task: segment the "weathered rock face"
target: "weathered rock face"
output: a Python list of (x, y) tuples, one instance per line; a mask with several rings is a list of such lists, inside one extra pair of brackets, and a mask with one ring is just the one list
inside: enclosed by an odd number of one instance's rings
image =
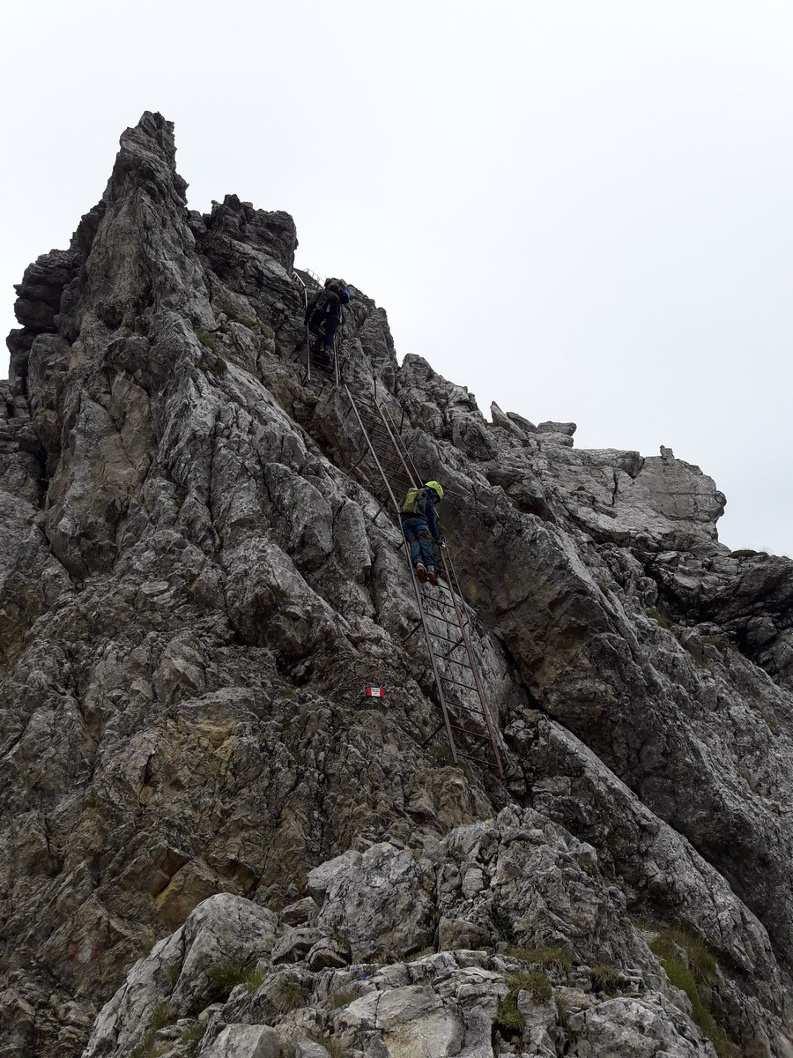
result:
[[(688, 998), (670, 984), (641, 931), (625, 918), (624, 895), (600, 874), (595, 850), (535, 811), (508, 808), (495, 819), (452, 830), (448, 837), (414, 852), (385, 841), (360, 854), (347, 854), (310, 872), (308, 884), (317, 897), (310, 928), (297, 928), (245, 899), (218, 894), (202, 903), (179, 930), (133, 967), (123, 985), (97, 1018), (85, 1056), (124, 1056), (138, 1049), (185, 1055), (306, 1053), (321, 1058), (335, 1045), (366, 1054), (491, 1054), (494, 1046), (537, 1054), (614, 1055), (713, 1055), (693, 1020)], [(464, 943), (474, 937), (481, 942), (475, 949)], [(316, 956), (331, 950), (333, 961)]]
[[(0, 1056), (200, 1055), (335, 1058), (340, 1049), (368, 1054), (699, 1055), (732, 1053), (791, 1057), (793, 669), (793, 562), (720, 546), (715, 529), (725, 501), (711, 480), (664, 448), (652, 459), (627, 450), (576, 451), (573, 422), (534, 422), (494, 406), (488, 423), (469, 392), (410, 355), (399, 366), (384, 312), (356, 290), (342, 331), (347, 375), (354, 393), (377, 387), (401, 408), (413, 461), (448, 487), (443, 517), (468, 602), (477, 609), (476, 650), (506, 744), (508, 783), (472, 765), (451, 768), (445, 756), (427, 657), (412, 631), (417, 615), (397, 527), (382, 510), (383, 490), (358, 467), (361, 452), (342, 390), (302, 382), (303, 286), (293, 272), (296, 232), (291, 218), (227, 198), (204, 217), (187, 209), (169, 122), (149, 113), (125, 135), (104, 199), (82, 219), (69, 249), (43, 255), (20, 283), (9, 380), (0, 394)], [(364, 682), (386, 685), (387, 699), (361, 700)]]

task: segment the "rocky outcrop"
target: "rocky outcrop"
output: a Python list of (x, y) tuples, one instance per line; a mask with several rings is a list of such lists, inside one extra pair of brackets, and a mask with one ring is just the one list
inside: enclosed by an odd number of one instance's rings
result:
[[(790, 975), (793, 950), (791, 767), (793, 760), (793, 562), (720, 546), (715, 526), (726, 502), (710, 478), (672, 454), (574, 448), (575, 423), (531, 420), (494, 406), (486, 421), (471, 394), (411, 355), (398, 364), (385, 313), (356, 288), (342, 332), (345, 377), (355, 394), (383, 393), (399, 413), (412, 460), (447, 489), (443, 520), (476, 621), (471, 632), (505, 744), (507, 782), (473, 764), (452, 768), (446, 753), (400, 537), (379, 482), (366, 472), (345, 392), (302, 373), (304, 274), (293, 273), (297, 234), (288, 214), (258, 210), (230, 195), (204, 216), (187, 209), (170, 123), (152, 113), (126, 132), (103, 200), (83, 218), (68, 250), (44, 255), (20, 283), (9, 381), (0, 394), (0, 770), (0, 1055), (208, 1055), (325, 1058), (350, 1053), (676, 1054), (793, 1055)], [(364, 683), (386, 686), (386, 699), (362, 699)]]
[[(247, 900), (222, 894), (201, 903), (179, 930), (133, 967), (124, 985), (98, 1016), (85, 1057), (128, 1055), (136, 1048), (160, 1049), (171, 1055), (237, 1055), (364, 1053), (491, 1054), (494, 1049), (548, 1055), (702, 1055), (715, 1053), (694, 1018), (698, 1015), (686, 993), (673, 986), (646, 940), (657, 935), (640, 929), (625, 917), (625, 895), (601, 875), (596, 851), (536, 811), (505, 809), (493, 820), (452, 830), (446, 838), (412, 850), (385, 842), (327, 863), (309, 873), (308, 886), (317, 899), (309, 928), (296, 927)], [(333, 950), (333, 960), (315, 954)]]

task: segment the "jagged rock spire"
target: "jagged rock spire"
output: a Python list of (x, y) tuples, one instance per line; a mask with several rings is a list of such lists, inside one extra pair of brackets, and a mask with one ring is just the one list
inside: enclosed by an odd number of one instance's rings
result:
[[(498, 411), (488, 423), (465, 386), (447, 381), (416, 355), (398, 362), (385, 313), (355, 288), (342, 333), (346, 380), (357, 395), (388, 394), (421, 477), (444, 482), (443, 524), (458, 565), (483, 681), (509, 759), (508, 784), (477, 765), (449, 768), (397, 523), (371, 473), (343, 390), (304, 381), (304, 289), (292, 272), (297, 237), (291, 217), (227, 197), (204, 217), (187, 209), (169, 122), (151, 113), (125, 133), (105, 196), (81, 221), (70, 248), (39, 257), (20, 283), (10, 383), (0, 385), (0, 1016), (0, 1055), (77, 1056), (99, 1011), (93, 1054), (140, 1046), (183, 1057), (204, 1032), (207, 1057), (238, 1046), (294, 1049), (299, 1058), (326, 1058), (314, 1035), (367, 1054), (431, 1039), (430, 1054), (458, 1053), (475, 1025), (477, 1047), (537, 1053), (712, 1055), (701, 1033), (777, 1058), (790, 1055), (793, 895), (790, 890), (793, 779), (793, 562), (724, 548), (715, 535), (724, 500), (711, 478), (674, 455), (574, 448), (574, 423)], [(699, 959), (699, 1027), (663, 967), (679, 982), (687, 959)], [(387, 686), (387, 699), (361, 702), (364, 683)]]

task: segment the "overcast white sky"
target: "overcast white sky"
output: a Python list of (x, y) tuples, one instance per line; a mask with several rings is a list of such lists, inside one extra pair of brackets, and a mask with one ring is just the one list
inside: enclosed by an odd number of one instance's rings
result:
[[(147, 109), (159, 110), (176, 124), (178, 163), (195, 209), (232, 192), (260, 207), (292, 212), (300, 235), (299, 263), (325, 274), (342, 274), (387, 308), (399, 352), (421, 352), (442, 374), (471, 388), (486, 414), (492, 400), (531, 419), (576, 420), (578, 447), (633, 447), (650, 456), (664, 443), (714, 476), (730, 502), (719, 532), (726, 544), (793, 554), (793, 489), (790, 472), (793, 311), (793, 4), (768, 0), (496, 0), (284, 1), (40, 0), (35, 4), (3, 4), (0, 20), (4, 54), (0, 75), (0, 134), (6, 160), (0, 175), (5, 233), (0, 248), (0, 330), (13, 326), (13, 284), (37, 254), (66, 244), (80, 216), (101, 196), (122, 130)], [(1, 350), (0, 377), (7, 375), (7, 353)]]

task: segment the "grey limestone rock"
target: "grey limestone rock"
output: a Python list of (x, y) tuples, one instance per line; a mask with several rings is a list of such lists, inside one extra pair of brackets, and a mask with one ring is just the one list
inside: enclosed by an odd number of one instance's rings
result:
[(232, 1024), (226, 1026), (208, 1048), (202, 1048), (201, 1053), (206, 1058), (279, 1058), (281, 1049), (279, 1037), (275, 1031), (267, 1026), (257, 1026), (241, 1024)]
[[(365, 1053), (447, 1055), (464, 1049), (486, 1056), (496, 1044), (539, 1055), (644, 1054), (713, 1055), (712, 1045), (693, 1019), (688, 997), (672, 985), (635, 924), (623, 915), (624, 897), (600, 872), (592, 848), (536, 811), (508, 808), (492, 820), (454, 829), (432, 851), (437, 870), (426, 877), (425, 906), (431, 918), (440, 917), (439, 952), (431, 943), (409, 962), (404, 958), (417, 944), (410, 927), (394, 930), (394, 910), (402, 911), (416, 887), (415, 874), (405, 868), (409, 859), (420, 869), (423, 855), (388, 845), (374, 846), (367, 855), (328, 867), (334, 881), (325, 891), (319, 928), (329, 949), (350, 937), (353, 959), (349, 966), (311, 959), (318, 946), (297, 955), (291, 978), (284, 978), (279, 945), (272, 945), (272, 932), (281, 930), (281, 919), (238, 897), (214, 897), (197, 908), (179, 933), (159, 944), (130, 974), (125, 985), (100, 1013), (86, 1056), (121, 1055), (131, 1040), (164, 1038), (163, 1009), (176, 1025), (199, 1026), (202, 1055), (277, 1055), (284, 1049), (313, 1058), (338, 1048)], [(240, 985), (241, 976), (210, 975), (218, 945), (239, 944), (246, 927), (258, 940), (257, 976)], [(361, 903), (353, 893), (387, 892), (392, 901)], [(224, 982), (225, 1002), (218, 1003), (206, 981)], [(483, 943), (477, 951), (463, 946), (473, 937)], [(363, 962), (356, 960), (356, 952), (379, 953)], [(608, 995), (596, 982), (608, 979)]]
[[(573, 423), (492, 409), (489, 422), (466, 387), (441, 377), (422, 356), (397, 357), (385, 312), (354, 285), (338, 343), (350, 392), (387, 400), (419, 475), (444, 482), (443, 526), (453, 553), (485, 691), (503, 739), (507, 781), (472, 760), (450, 763), (400, 537), (382, 481), (367, 470), (347, 397), (324, 376), (304, 379), (304, 289), (317, 283), (294, 269), (297, 234), (292, 218), (227, 196), (205, 215), (188, 210), (170, 122), (150, 112), (125, 133), (103, 199), (81, 219), (69, 247), (39, 256), (20, 281), (9, 378), (0, 391), (0, 1058), (200, 1054), (407, 1055), (713, 1055), (713, 1051), (779, 1058), (793, 1055), (793, 894), (789, 883), (793, 841), (793, 561), (725, 548), (717, 539), (725, 499), (711, 478), (664, 446), (648, 458), (630, 449), (576, 450)], [(365, 684), (386, 687), (385, 699), (362, 699)]]

